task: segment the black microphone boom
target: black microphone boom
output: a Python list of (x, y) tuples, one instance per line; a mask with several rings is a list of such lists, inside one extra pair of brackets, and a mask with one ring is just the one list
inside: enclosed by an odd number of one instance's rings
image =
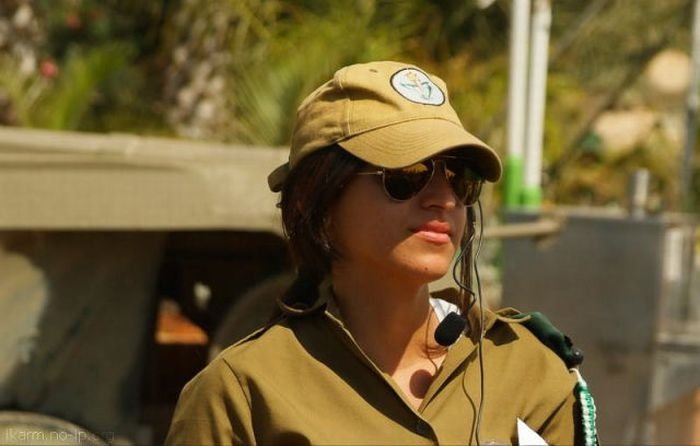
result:
[(450, 312), (445, 317), (438, 325), (436, 328), (434, 337), (436, 342), (442, 346), (447, 347), (455, 343), (459, 337), (465, 330), (467, 328), (468, 322), (464, 317), (454, 312)]

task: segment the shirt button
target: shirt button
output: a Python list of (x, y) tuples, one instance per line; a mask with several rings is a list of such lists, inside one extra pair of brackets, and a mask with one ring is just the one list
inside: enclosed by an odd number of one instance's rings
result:
[(432, 434), (432, 430), (429, 424), (425, 421), (419, 418), (416, 422), (415, 426), (415, 430), (419, 435), (424, 436), (429, 436)]

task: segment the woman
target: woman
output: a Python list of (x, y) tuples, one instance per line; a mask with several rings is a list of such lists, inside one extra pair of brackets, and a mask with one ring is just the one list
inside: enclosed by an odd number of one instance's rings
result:
[[(174, 445), (267, 444), (509, 444), (518, 442), (517, 419), (522, 420), (551, 444), (572, 444), (580, 441), (574, 376), (554, 352), (546, 347), (512, 314), (481, 311), (470, 288), (476, 202), (483, 181), (498, 181), (502, 164), (493, 150), (465, 130), (449, 103), (445, 83), (413, 66), (394, 62), (375, 62), (344, 67), (300, 104), (288, 162), (270, 174), (270, 189), (281, 192), (282, 221), (298, 268), (297, 278), (280, 302), (279, 311), (270, 324), (226, 350), (183, 389), (166, 443)], [(456, 253), (461, 252), (461, 289), (430, 296), (427, 284), (447, 274)], [(469, 324), (448, 327), (440, 345), (435, 339), (437, 326), (444, 330), (449, 312), (462, 313)]]

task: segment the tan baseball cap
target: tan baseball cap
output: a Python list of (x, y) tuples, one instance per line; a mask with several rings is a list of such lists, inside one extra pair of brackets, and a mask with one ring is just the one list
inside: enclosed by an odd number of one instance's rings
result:
[(296, 123), (292, 136), (289, 161), (276, 169), (267, 177), (270, 190), (277, 192), (281, 189), (289, 173), (303, 158), (316, 150), (337, 144), (350, 153), (370, 164), (387, 168), (405, 167), (446, 150), (462, 148), (474, 159), (477, 169), (484, 179), (494, 182), (500, 178), (502, 170), (500, 159), (493, 149), (464, 129), (456, 113), (450, 104), (445, 83), (438, 76), (431, 75), (412, 65), (389, 61), (381, 61), (347, 66), (337, 71), (332, 79), (318, 88), (305, 99), (298, 109)]

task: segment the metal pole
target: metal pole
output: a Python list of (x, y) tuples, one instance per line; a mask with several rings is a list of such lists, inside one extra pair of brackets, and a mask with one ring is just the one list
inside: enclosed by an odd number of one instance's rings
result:
[(522, 223), (512, 223), (496, 226), (485, 227), (483, 236), (487, 239), (523, 238), (534, 237), (532, 238), (551, 236), (559, 234), (563, 229), (565, 222), (563, 218), (553, 218), (542, 218), (538, 221)]
[(524, 175), (524, 185), (522, 202), (525, 207), (538, 208), (542, 201), (541, 179), (542, 151), (545, 113), (549, 36), (551, 20), (551, 8), (548, 0), (535, 0), (532, 22), (530, 65), (529, 94), (526, 133), (526, 143)]
[(686, 130), (684, 150), (680, 168), (680, 175), (679, 200), (682, 210), (689, 211), (692, 205), (693, 199), (693, 194), (691, 190), (693, 169), (693, 158), (696, 142), (698, 111), (700, 100), (699, 87), (700, 89), (700, 0), (694, 1), (694, 10), (692, 30), (691, 69), (691, 81), (688, 90), (686, 100)]
[(643, 218), (647, 212), (647, 206), (649, 191), (650, 172), (646, 169), (637, 169), (631, 175), (628, 183), (627, 202), (628, 200), (627, 206), (630, 217), (638, 219)]
[(522, 192), (523, 162), (523, 156), (525, 140), (525, 123), (527, 92), (528, 62), (529, 23), (531, 8), (531, 0), (513, 0), (511, 24), (508, 97), (507, 150), (507, 156), (505, 164), (505, 190), (504, 203), (507, 208), (517, 207), (520, 203)]

